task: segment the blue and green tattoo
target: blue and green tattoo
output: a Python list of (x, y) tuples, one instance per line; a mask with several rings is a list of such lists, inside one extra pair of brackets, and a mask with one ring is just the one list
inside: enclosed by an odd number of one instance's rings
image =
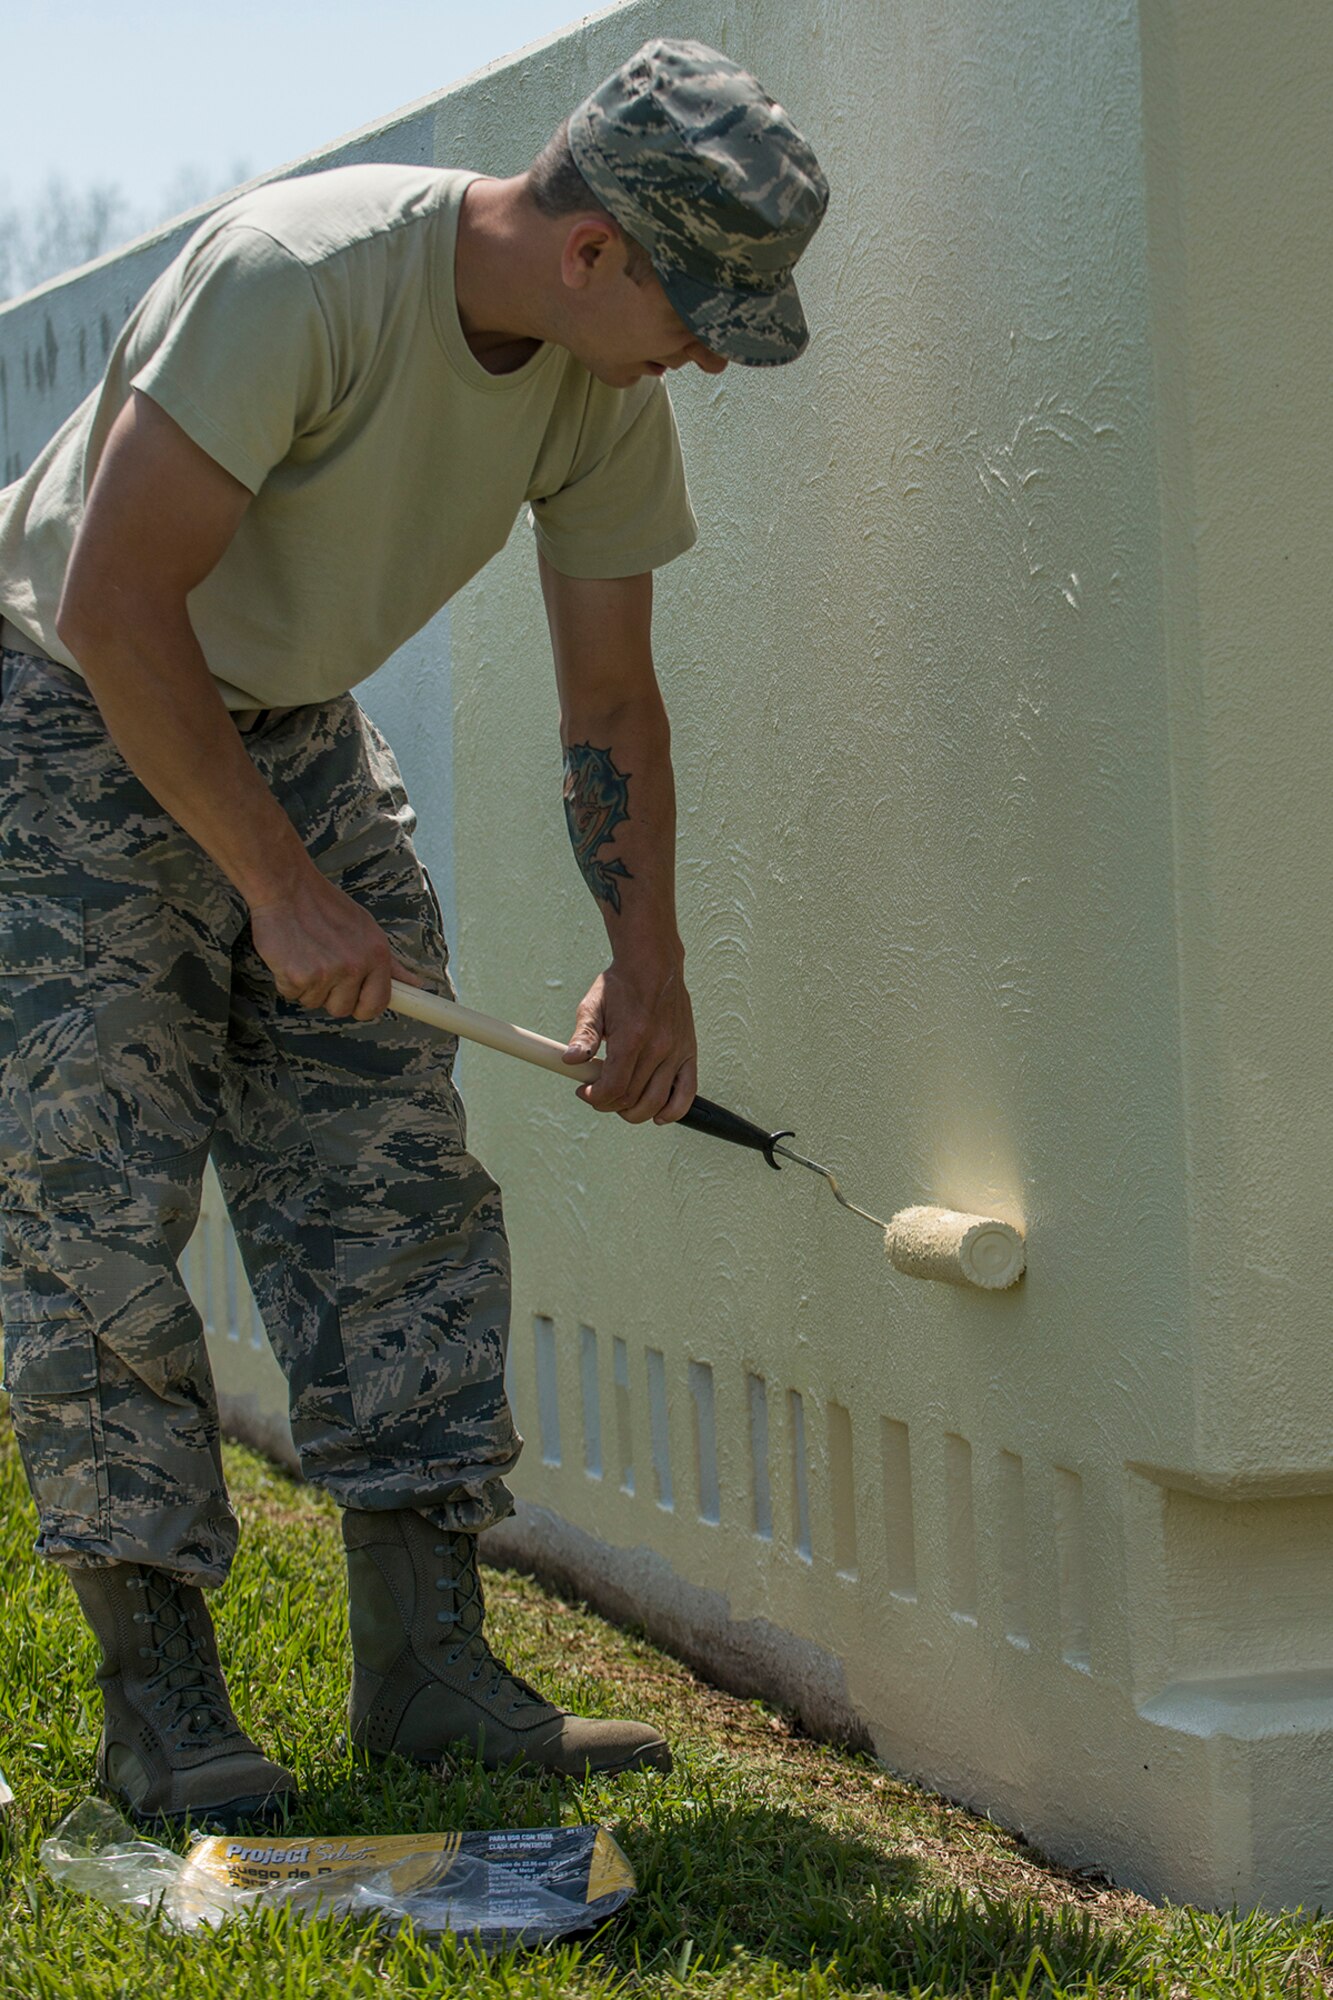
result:
[(620, 859), (598, 860), (598, 851), (614, 840), (617, 827), (631, 817), (628, 810), (629, 774), (618, 771), (611, 758), (610, 748), (598, 749), (587, 743), (567, 747), (564, 757), (564, 803), (570, 838), (578, 865), (593, 895), (619, 913), (622, 905), (617, 880), (633, 880), (631, 872)]

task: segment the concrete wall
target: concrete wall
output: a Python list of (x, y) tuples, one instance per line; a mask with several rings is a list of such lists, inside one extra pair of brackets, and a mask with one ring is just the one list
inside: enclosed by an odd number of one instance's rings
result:
[[(512, 1388), (525, 1433), (519, 1522), (492, 1543), (559, 1569), (737, 1684), (774, 1691), (906, 1769), (1149, 1893), (1214, 1902), (1329, 1900), (1333, 1825), (1333, 1500), (1325, 1339), (1332, 1058), (1324, 903), (1333, 860), (1316, 637), (1330, 627), (1326, 117), (1333, 19), (1309, 3), (1272, 13), (1201, 1), (916, 7), (873, 0), (634, 0), (388, 128), (375, 154), (516, 169), (570, 104), (650, 31), (701, 35), (752, 65), (814, 138), (835, 187), (831, 217), (801, 269), (815, 341), (798, 366), (674, 385), (703, 544), (659, 580), (658, 657), (677, 734), (683, 915), (709, 1095), (786, 1126), (871, 1210), (933, 1200), (1026, 1222), (1030, 1271), (1015, 1292), (984, 1296), (897, 1277), (872, 1234), (813, 1180), (691, 1136), (594, 1119), (554, 1080), (481, 1054), (469, 1060), (473, 1141), (504, 1182), (517, 1268)], [(526, 528), (451, 609), (454, 853), (465, 998), (558, 1035), (605, 953), (599, 923), (563, 841), (553, 685)], [(424, 769), (423, 821), (442, 827), (441, 661), (431, 640), (401, 675), (392, 732)]]

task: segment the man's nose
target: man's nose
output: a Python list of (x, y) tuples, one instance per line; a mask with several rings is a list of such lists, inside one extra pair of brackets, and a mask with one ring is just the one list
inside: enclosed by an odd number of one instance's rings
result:
[(691, 358), (706, 374), (717, 375), (724, 371), (728, 365), (728, 359), (709, 349), (700, 342), (695, 342), (692, 347)]

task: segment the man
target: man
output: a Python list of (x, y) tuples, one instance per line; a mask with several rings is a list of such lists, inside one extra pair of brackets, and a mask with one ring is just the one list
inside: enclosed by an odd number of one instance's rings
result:
[(790, 269), (821, 219), (828, 192), (811, 149), (747, 73), (700, 44), (653, 41), (586, 99), (528, 172), (509, 180), (391, 166), (348, 169), (264, 187), (211, 217), (130, 317), (101, 386), (0, 504), (0, 603), (6, 618), (0, 745), (0, 1170), (7, 1383), (46, 1555), (63, 1565), (102, 1647), (100, 1782), (141, 1819), (269, 1815), (292, 1797), (293, 1779), (245, 1738), (231, 1709), (202, 1590), (223, 1580), (235, 1547), (201, 1328), (176, 1272), (211, 1151), (269, 1334), (290, 1380), (293, 1430), (305, 1473), (343, 1505), (354, 1658), (350, 1733), (366, 1751), (434, 1762), (458, 1743), (562, 1772), (670, 1766), (668, 1745), (649, 1725), (565, 1716), (509, 1671), (485, 1641), (475, 1536), (512, 1508), (504, 1480), (520, 1450), (503, 1392), (508, 1263), (497, 1189), (467, 1150), (449, 1048), (386, 1010), (391, 976), (448, 990), (447, 949), (392, 755), (349, 694), (503, 544), (520, 505), (531, 506), (559, 686), (570, 838), (607, 925), (612, 961), (578, 1008), (568, 1059), (607, 1056), (584, 1101), (636, 1123), (679, 1119), (696, 1094), (695, 1042), (673, 902), (674, 807), (667, 727), (650, 652), (651, 572), (694, 540), (665, 373), (792, 360), (807, 339)]

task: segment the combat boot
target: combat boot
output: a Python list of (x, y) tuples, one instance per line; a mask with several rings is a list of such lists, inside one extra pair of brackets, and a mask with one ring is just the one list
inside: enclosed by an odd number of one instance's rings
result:
[(296, 1798), (291, 1773), (263, 1756), (244, 1732), (232, 1711), (204, 1593), (163, 1571), (137, 1564), (66, 1570), (103, 1653), (97, 1679), (103, 1697), (104, 1723), (97, 1759), (97, 1778), (104, 1792), (141, 1824), (170, 1825), (187, 1820), (217, 1822), (228, 1828), (243, 1821), (273, 1820)]
[(573, 1717), (549, 1702), (492, 1652), (484, 1634), (484, 1603), (473, 1535), (443, 1531), (411, 1509), (377, 1512), (349, 1509), (344, 1514), (354, 1672), (349, 1711), (351, 1741), (374, 1758), (396, 1753), (427, 1765), (466, 1745), (475, 1749), (489, 1769), (518, 1762), (564, 1775), (671, 1768), (671, 1754), (665, 1739), (649, 1724)]

